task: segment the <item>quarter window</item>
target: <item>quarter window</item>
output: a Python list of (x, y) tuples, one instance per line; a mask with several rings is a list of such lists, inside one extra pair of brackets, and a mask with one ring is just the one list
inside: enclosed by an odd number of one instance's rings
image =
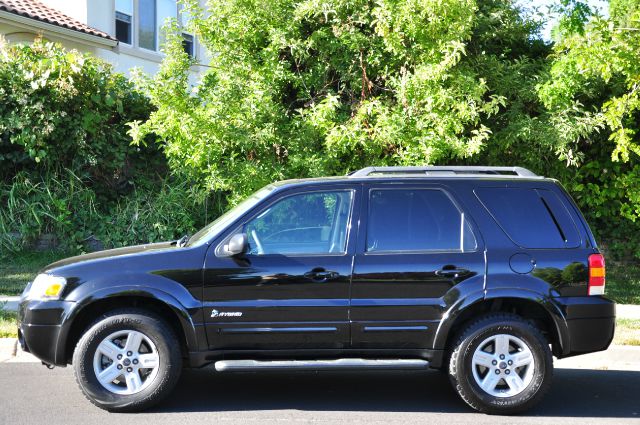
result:
[(353, 191), (332, 191), (307, 193), (289, 196), (278, 201), (246, 224), (244, 228), (249, 240), (249, 253), (257, 255), (276, 254), (294, 255), (309, 254), (337, 254), (346, 252), (348, 224), (352, 206)]
[(432, 189), (383, 189), (370, 191), (367, 233), (367, 252), (392, 251), (473, 251), (477, 245), (475, 237), (463, 214), (442, 190)]
[(574, 248), (580, 245), (581, 240), (574, 222), (562, 202), (555, 193), (545, 189), (523, 188), (505, 188), (485, 187), (476, 189), (476, 195), (481, 201), (507, 235), (518, 245), (524, 248)]

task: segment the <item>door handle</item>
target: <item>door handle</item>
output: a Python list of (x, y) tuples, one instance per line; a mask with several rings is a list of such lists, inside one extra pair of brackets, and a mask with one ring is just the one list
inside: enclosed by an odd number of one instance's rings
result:
[(439, 270), (435, 271), (436, 276), (451, 277), (457, 278), (461, 275), (468, 273), (468, 270), (464, 269), (451, 268), (444, 268)]
[(335, 279), (340, 276), (338, 272), (332, 271), (328, 271), (323, 268), (315, 268), (310, 271), (304, 274), (304, 278), (305, 277), (315, 282), (325, 282), (329, 280)]

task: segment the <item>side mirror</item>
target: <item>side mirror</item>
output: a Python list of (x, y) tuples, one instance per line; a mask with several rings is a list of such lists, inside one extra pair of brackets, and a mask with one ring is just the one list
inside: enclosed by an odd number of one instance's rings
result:
[(246, 233), (239, 233), (234, 235), (229, 239), (227, 244), (225, 244), (220, 252), (219, 256), (224, 257), (231, 257), (245, 253), (248, 245), (248, 239)]

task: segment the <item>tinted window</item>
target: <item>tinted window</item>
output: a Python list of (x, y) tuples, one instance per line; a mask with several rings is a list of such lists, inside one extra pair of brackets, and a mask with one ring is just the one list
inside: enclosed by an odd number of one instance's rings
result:
[(370, 191), (369, 212), (367, 231), (367, 251), (409, 251), (440, 250), (455, 251), (472, 250), (476, 248), (476, 241), (470, 228), (463, 215), (442, 190), (416, 189), (393, 189), (391, 190), (374, 190)]
[(333, 191), (331, 192), (317, 192), (294, 195), (281, 199), (246, 224), (244, 230), (248, 236), (251, 254), (261, 255), (266, 254), (313, 254), (342, 253), (346, 252), (347, 231), (352, 201), (352, 191)]
[(563, 204), (556, 194), (548, 190), (528, 188), (478, 188), (475, 193), (510, 238), (521, 247), (530, 248), (573, 248), (580, 245), (580, 237), (574, 222)]

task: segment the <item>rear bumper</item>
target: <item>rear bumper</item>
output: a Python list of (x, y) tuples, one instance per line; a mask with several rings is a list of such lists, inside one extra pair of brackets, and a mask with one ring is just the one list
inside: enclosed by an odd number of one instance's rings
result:
[(563, 297), (555, 299), (558, 303), (564, 315), (567, 324), (568, 336), (568, 341), (564, 344), (561, 357), (565, 357), (599, 351), (606, 350), (613, 340), (615, 328), (615, 303), (607, 298), (598, 296), (591, 296), (587, 297)]
[(76, 304), (66, 301), (35, 301), (22, 299), (20, 304), (18, 318), (18, 338), (23, 350), (32, 354), (47, 364), (66, 366), (66, 360), (64, 356), (64, 347), (59, 344), (63, 320)]

